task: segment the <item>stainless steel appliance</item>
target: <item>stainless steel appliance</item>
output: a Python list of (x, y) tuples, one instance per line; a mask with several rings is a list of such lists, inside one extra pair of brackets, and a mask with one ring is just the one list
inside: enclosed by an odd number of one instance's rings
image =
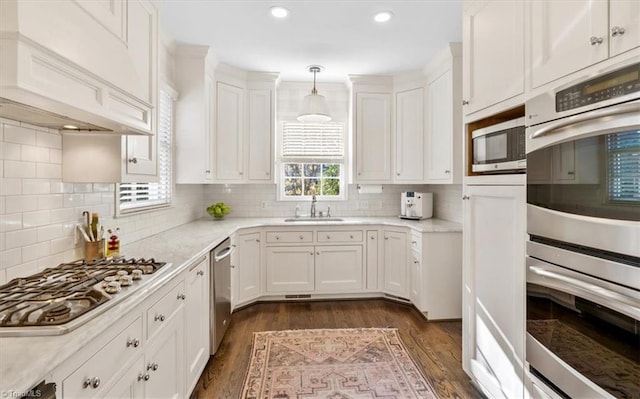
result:
[(527, 130), (527, 270), (527, 327), (526, 358), (531, 372), (562, 396), (577, 398), (640, 398), (640, 261), (640, 59), (631, 63), (608, 69), (534, 98), (525, 105), (530, 124)]
[(401, 194), (401, 209), (400, 218), (415, 220), (419, 220), (431, 218), (433, 213), (433, 193), (403, 192)]
[(211, 308), (214, 314), (211, 318), (211, 353), (214, 354), (218, 348), (230, 323), (231, 307), (231, 255), (235, 247), (231, 245), (231, 240), (228, 238), (215, 247), (211, 253), (212, 272), (211, 275), (213, 280), (210, 286), (213, 288), (211, 292)]
[(46, 269), (39, 273), (26, 277), (14, 279), (0, 287), (0, 336), (20, 336), (57, 335), (66, 333), (85, 323), (123, 300), (148, 279), (148, 275), (154, 273), (164, 266), (165, 262), (158, 262), (153, 259), (120, 259), (89, 261), (81, 260)]
[(525, 157), (525, 117), (515, 119), (472, 131), (472, 171), (479, 173), (505, 173), (524, 172), (527, 165)]

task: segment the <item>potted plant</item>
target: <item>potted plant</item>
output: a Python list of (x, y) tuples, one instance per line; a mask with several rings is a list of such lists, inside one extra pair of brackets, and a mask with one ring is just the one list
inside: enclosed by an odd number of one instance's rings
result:
[(219, 202), (214, 204), (207, 207), (207, 212), (213, 217), (217, 220), (222, 220), (231, 210), (231, 209), (228, 205), (223, 202)]

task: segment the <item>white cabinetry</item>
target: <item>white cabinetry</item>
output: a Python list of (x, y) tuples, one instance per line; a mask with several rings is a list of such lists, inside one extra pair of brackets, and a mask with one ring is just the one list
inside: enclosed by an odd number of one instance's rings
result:
[(207, 46), (183, 45), (177, 47), (175, 61), (175, 80), (180, 97), (176, 104), (175, 153), (175, 168), (176, 182), (180, 184), (192, 184), (211, 183), (213, 179), (212, 145), (211, 140), (214, 129), (214, 122), (215, 90), (214, 75), (215, 61)]
[(141, 375), (141, 370), (144, 370), (144, 356), (141, 355), (128, 367), (118, 382), (102, 397), (110, 399), (138, 399), (144, 397), (144, 386), (140, 377)]
[(365, 273), (362, 255), (362, 245), (337, 245), (333, 246), (315, 246), (315, 290), (321, 292), (343, 292), (363, 289)]
[(226, 181), (228, 182), (241, 181), (244, 173), (244, 153), (243, 149), (244, 142), (243, 138), (244, 126), (244, 89), (245, 88), (219, 81), (216, 84), (216, 124), (214, 145), (215, 151), (215, 180), (221, 182)]
[(396, 92), (395, 97), (396, 104), (395, 113), (396, 132), (395, 137), (395, 175), (394, 179), (396, 183), (421, 183), (424, 179), (424, 158), (425, 154), (424, 139), (425, 134), (424, 123), (424, 87), (418, 87), (407, 90)]
[(210, 265), (208, 256), (205, 256), (198, 262), (190, 266), (185, 277), (186, 291), (185, 298), (186, 317), (185, 342), (186, 386), (187, 392), (191, 392), (198, 380), (208, 361), (210, 353), (209, 349), (210, 339), (209, 323), (210, 317), (209, 298), (210, 288)]
[(523, 382), (525, 377), (524, 367), (525, 319), (525, 251), (526, 189), (524, 185), (502, 186), (477, 186), (465, 185), (463, 249), (463, 368), (480, 386), (488, 397), (522, 398), (524, 394)]
[(565, 0), (557, 1), (545, 0), (531, 2), (531, 69), (532, 87), (537, 87), (614, 56), (640, 46), (640, 6), (636, 1), (619, 0), (584, 2), (578, 2)]
[(266, 254), (266, 291), (271, 293), (278, 292), (294, 292), (299, 293), (312, 292), (315, 286), (314, 281), (314, 246), (287, 246), (285, 247), (267, 247)]
[(403, 230), (398, 230), (384, 229), (384, 257), (383, 292), (403, 298), (408, 298), (409, 294), (408, 282), (408, 253), (409, 247), (407, 241), (407, 232)]
[(465, 0), (463, 7), (463, 89), (464, 113), (467, 115), (513, 98), (524, 93), (524, 77), (525, 27), (524, 0), (509, 1)]
[(144, 398), (153, 399), (177, 399), (183, 397), (184, 387), (184, 354), (185, 342), (184, 335), (185, 329), (184, 306), (180, 306), (174, 314), (166, 319), (163, 323), (166, 323), (156, 337), (148, 342), (148, 348), (146, 349), (144, 378), (145, 382), (145, 393)]
[(246, 232), (248, 233), (238, 234), (234, 239), (236, 249), (232, 256), (232, 263), (233, 267), (232, 274), (235, 280), (232, 292), (233, 298), (233, 308), (251, 301), (258, 297), (262, 294), (261, 285), (261, 271), (262, 267), (261, 256), (260, 232)]
[(427, 108), (426, 125), (425, 182), (435, 184), (460, 184), (462, 175), (462, 163), (461, 159), (462, 149), (461, 130), (462, 132), (461, 77), (461, 43), (450, 43), (425, 70), (427, 78)]

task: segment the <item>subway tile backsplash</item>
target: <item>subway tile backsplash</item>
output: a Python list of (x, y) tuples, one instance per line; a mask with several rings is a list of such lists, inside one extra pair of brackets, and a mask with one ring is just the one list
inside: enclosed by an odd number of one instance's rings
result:
[[(115, 218), (115, 184), (67, 183), (61, 181), (62, 136), (57, 132), (0, 118), (0, 285), (13, 278), (34, 273), (57, 264), (82, 258), (84, 254), (83, 242), (77, 236), (75, 225), (82, 222), (82, 211), (99, 212), (105, 228), (120, 226), (122, 243), (132, 242), (205, 216), (205, 208), (212, 203), (225, 200), (232, 208), (231, 217), (289, 217), (294, 215), (296, 205), (300, 206), (301, 212), (309, 214), (309, 201), (294, 202), (276, 201), (276, 186), (271, 184), (255, 185), (176, 185), (173, 206), (166, 209)], [(356, 185), (349, 185), (348, 201), (318, 201), (318, 211), (325, 211), (330, 204), (334, 216), (397, 216), (400, 211), (400, 192), (405, 191), (434, 192), (434, 217), (462, 222), (461, 185), (384, 185), (382, 194), (358, 194)]]

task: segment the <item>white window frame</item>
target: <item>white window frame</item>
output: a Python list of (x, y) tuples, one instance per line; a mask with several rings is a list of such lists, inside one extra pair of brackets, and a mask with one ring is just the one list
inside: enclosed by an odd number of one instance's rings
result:
[[(175, 181), (173, 172), (175, 116), (175, 104), (178, 94), (172, 87), (165, 83), (162, 83), (158, 95), (158, 113), (163, 112), (166, 104), (164, 101), (170, 99), (170, 115), (169, 122), (170, 126), (166, 126), (166, 121), (160, 114), (158, 115), (157, 148), (158, 175), (159, 181), (151, 183), (121, 183), (116, 185), (116, 205), (117, 215), (121, 216), (145, 212), (167, 208), (172, 206), (175, 189)], [(124, 186), (135, 188), (157, 190), (160, 184), (164, 184), (165, 195), (158, 199), (136, 200), (132, 203), (128, 202), (122, 202), (121, 193), (121, 188)], [(162, 161), (166, 158), (166, 162)]]
[(338, 123), (342, 125), (342, 156), (332, 155), (324, 156), (320, 154), (313, 156), (305, 156), (300, 154), (296, 156), (283, 156), (284, 148), (283, 140), (284, 132), (284, 127), (286, 123), (293, 123), (297, 124), (300, 122), (281, 120), (278, 124), (278, 129), (277, 168), (278, 173), (277, 180), (277, 188), (278, 194), (277, 199), (280, 201), (311, 201), (312, 195), (288, 196), (285, 195), (285, 181), (287, 177), (285, 175), (285, 164), (290, 163), (299, 163), (340, 164), (340, 173), (339, 177), (340, 183), (340, 195), (334, 196), (316, 195), (317, 200), (332, 201), (340, 201), (347, 200), (347, 184), (346, 180), (347, 156), (347, 142), (346, 127), (344, 123), (340, 122), (328, 122), (331, 123)]

